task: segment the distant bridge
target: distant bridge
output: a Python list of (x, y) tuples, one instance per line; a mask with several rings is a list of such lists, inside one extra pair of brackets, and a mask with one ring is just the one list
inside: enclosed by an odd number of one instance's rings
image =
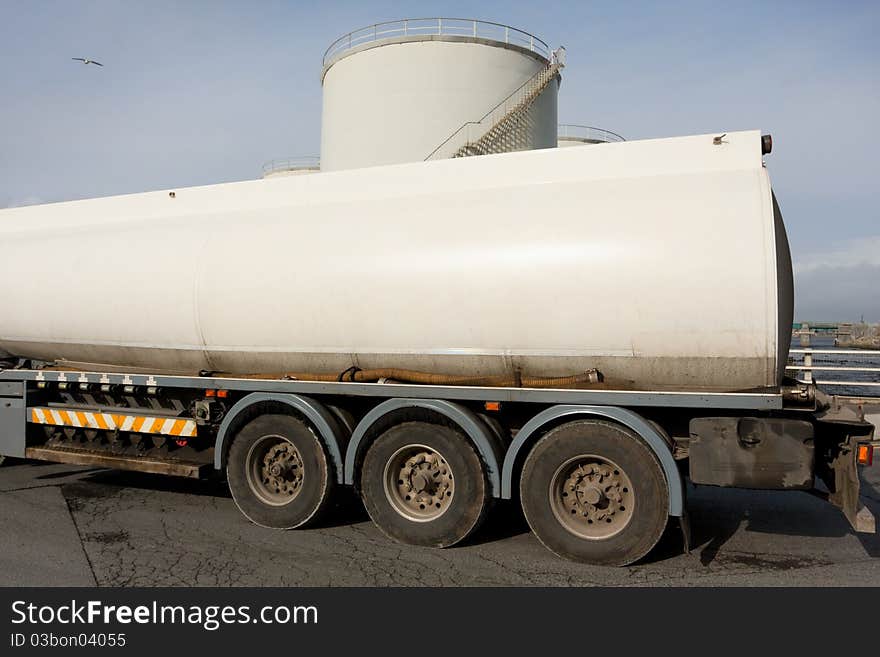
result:
[(792, 330), (797, 333), (802, 332), (833, 334), (843, 333), (847, 334), (851, 333), (852, 323), (807, 322), (793, 322), (792, 326)]

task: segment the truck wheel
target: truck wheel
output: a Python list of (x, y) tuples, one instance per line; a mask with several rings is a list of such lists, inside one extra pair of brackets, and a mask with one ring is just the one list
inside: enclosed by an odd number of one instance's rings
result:
[(334, 483), (327, 456), (319, 440), (306, 424), (295, 417), (278, 414), (268, 414), (257, 417), (242, 428), (236, 436), (230, 448), (227, 464), (227, 481), (234, 500), (240, 511), (255, 524), (268, 528), (291, 529), (303, 526), (317, 519), (327, 504)]
[(668, 489), (664, 474), (655, 455), (639, 437), (622, 426), (604, 421), (580, 420), (564, 424), (549, 431), (535, 446), (525, 461), (520, 482), (521, 504), (529, 525), (542, 544), (559, 556), (584, 563), (621, 566), (637, 561), (654, 547), (665, 529), (668, 519)]
[(401, 543), (432, 547), (448, 547), (460, 542), (476, 530), (483, 519), (488, 505), (488, 486), (481, 460), (466, 438), (450, 427), (415, 421), (396, 425), (378, 437), (366, 453), (361, 472), (361, 494), (369, 515), (382, 532)]

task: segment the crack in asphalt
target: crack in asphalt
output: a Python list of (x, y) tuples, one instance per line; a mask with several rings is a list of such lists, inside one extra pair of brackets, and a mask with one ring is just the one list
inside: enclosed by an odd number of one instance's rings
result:
[(67, 510), (79, 540), (80, 547), (88, 565), (94, 585), (98, 585), (98, 580), (94, 566), (86, 549), (83, 539), (83, 535), (78, 524), (69, 500), (63, 495), (63, 491), (60, 491), (64, 499)]

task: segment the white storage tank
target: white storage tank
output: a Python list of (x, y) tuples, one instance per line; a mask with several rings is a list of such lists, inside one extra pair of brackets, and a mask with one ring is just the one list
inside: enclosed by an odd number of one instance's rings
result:
[(0, 210), (0, 350), (17, 356), (78, 363), (86, 369), (117, 366), (151, 371), (312, 372), (337, 374), (355, 365), (364, 369), (395, 367), (453, 375), (563, 376), (598, 368), (610, 384), (638, 388), (732, 390), (776, 386), (785, 366), (791, 334), (792, 275), (784, 229), (763, 163), (760, 132), (729, 132), (721, 144), (712, 135), (610, 144), (604, 147), (553, 149), (288, 177)]
[[(467, 122), (477, 122), (549, 64), (551, 49), (539, 38), (509, 26), (474, 20), (437, 18), (404, 20), (370, 26), (341, 37), (325, 53), (322, 72), (323, 96), (321, 149), (321, 169), (327, 171), (424, 160)], [(523, 135), (509, 151), (556, 147), (557, 97), (560, 77), (556, 76), (530, 106)]]
[(566, 147), (618, 142), (625, 141), (623, 137), (616, 133), (596, 127), (574, 124), (559, 124), (557, 131), (557, 147)]

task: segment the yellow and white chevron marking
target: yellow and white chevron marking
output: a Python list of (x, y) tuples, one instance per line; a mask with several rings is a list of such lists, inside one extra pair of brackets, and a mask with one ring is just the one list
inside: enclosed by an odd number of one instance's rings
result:
[(30, 407), (29, 420), (34, 423), (95, 429), (128, 431), (138, 433), (160, 434), (181, 437), (195, 437), (197, 433), (196, 421), (190, 419), (158, 417), (70, 410), (42, 407)]

